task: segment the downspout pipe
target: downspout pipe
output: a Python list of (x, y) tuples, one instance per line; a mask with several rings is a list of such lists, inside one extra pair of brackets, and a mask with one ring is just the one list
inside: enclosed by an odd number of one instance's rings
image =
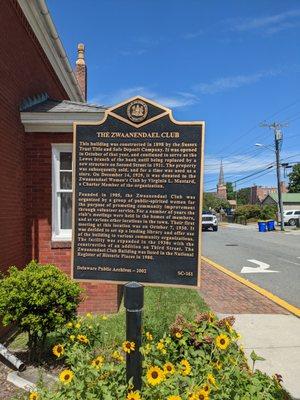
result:
[(26, 365), (23, 362), (10, 352), (9, 351), (4, 345), (0, 344), (0, 355), (1, 355), (12, 365), (20, 372), (24, 371), (26, 369)]
[(61, 41), (54, 24), (53, 23), (52, 19), (46, 4), (44, 0), (37, 0), (38, 5), (41, 13), (49, 30), (50, 34), (55, 46), (56, 47), (64, 65), (75, 87), (79, 97), (84, 102), (84, 98), (79, 86), (73, 70), (70, 64), (66, 53)]

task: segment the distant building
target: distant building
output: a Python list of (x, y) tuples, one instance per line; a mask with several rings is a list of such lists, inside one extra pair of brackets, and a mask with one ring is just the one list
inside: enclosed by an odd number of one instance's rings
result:
[(227, 191), (226, 184), (224, 180), (224, 173), (222, 161), (221, 162), (220, 167), (219, 178), (217, 186), (217, 191), (216, 196), (219, 198), (227, 200)]
[[(300, 209), (300, 193), (283, 193), (282, 196), (284, 210)], [(263, 205), (278, 205), (278, 197), (277, 193), (271, 193), (266, 196), (261, 203)]]
[[(249, 203), (254, 204), (260, 203), (270, 194), (277, 194), (277, 187), (266, 187), (254, 185), (255, 186), (250, 187), (250, 194)], [(281, 192), (283, 193), (287, 193), (287, 189), (285, 184), (282, 180), (281, 185)]]

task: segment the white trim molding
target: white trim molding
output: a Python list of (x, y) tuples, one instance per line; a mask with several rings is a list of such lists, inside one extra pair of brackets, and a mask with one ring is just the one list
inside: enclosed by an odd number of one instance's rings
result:
[(104, 117), (104, 112), (50, 112), (20, 112), (21, 121), (24, 126), (25, 132), (51, 132), (55, 133), (66, 132), (73, 132), (73, 124), (75, 121), (86, 122), (96, 122), (101, 121)]
[[(72, 231), (71, 229), (61, 229), (60, 194), (62, 192), (60, 188), (60, 152), (68, 152), (72, 153), (72, 144), (60, 144), (56, 143), (52, 145), (52, 241), (71, 241)], [(71, 191), (67, 192), (72, 193), (72, 189)]]
[(72, 68), (70, 64), (66, 53), (60, 39), (52, 20), (46, 4), (44, 0), (18, 0), (18, 3), (22, 10), (35, 35), (44, 51), (58, 78), (69, 96), (70, 100), (83, 102), (85, 101)]

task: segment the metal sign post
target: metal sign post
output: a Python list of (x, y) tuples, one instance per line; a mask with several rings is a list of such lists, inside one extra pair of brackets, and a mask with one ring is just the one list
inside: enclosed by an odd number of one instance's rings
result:
[(139, 350), (142, 344), (142, 311), (144, 303), (144, 286), (136, 282), (130, 282), (125, 285), (124, 290), (124, 303), (126, 310), (126, 340), (129, 342), (134, 342), (135, 346), (135, 350), (127, 353), (126, 360), (126, 374), (127, 382), (133, 377), (133, 385), (135, 390), (140, 390), (142, 385), (142, 355)]

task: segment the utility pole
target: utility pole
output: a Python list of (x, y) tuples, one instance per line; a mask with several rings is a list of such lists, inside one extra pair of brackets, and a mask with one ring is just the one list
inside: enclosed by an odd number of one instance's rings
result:
[(282, 144), (283, 137), (282, 135), (281, 128), (288, 125), (286, 125), (282, 124), (273, 122), (275, 123), (270, 124), (264, 123), (260, 124), (261, 127), (266, 127), (273, 130), (274, 134), (274, 147), (276, 158), (276, 164), (277, 180), (278, 202), (278, 209), (280, 216), (280, 223), (281, 231), (284, 231), (283, 205), (281, 189), (281, 181), (280, 158), (280, 151)]

